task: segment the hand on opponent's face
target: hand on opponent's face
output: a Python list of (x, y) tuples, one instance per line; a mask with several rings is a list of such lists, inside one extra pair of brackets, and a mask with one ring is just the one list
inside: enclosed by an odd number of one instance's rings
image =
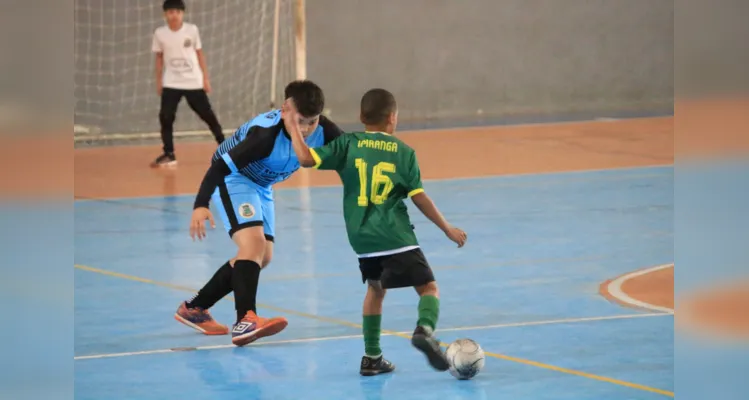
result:
[(315, 131), (319, 122), (319, 116), (309, 117), (304, 117), (298, 110), (292, 98), (287, 98), (282, 106), (282, 118), (287, 129), (291, 132), (295, 129), (305, 138)]

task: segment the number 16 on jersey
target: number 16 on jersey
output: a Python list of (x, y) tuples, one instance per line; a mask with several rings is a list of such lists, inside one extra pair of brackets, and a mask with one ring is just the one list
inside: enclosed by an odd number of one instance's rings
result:
[[(360, 193), (357, 199), (359, 206), (364, 207), (368, 206), (370, 202), (376, 205), (382, 204), (387, 200), (388, 196), (394, 185), (388, 174), (393, 174), (397, 171), (395, 164), (387, 162), (379, 162), (373, 166), (370, 179), (368, 168), (368, 163), (362, 158), (355, 158), (355, 165), (358, 171), (360, 186)], [(367, 188), (370, 187), (370, 196), (367, 195)]]

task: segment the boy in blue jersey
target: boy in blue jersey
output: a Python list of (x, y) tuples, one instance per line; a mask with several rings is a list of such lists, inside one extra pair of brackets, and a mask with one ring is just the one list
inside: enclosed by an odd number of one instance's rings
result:
[[(216, 205), (225, 228), (238, 248), (236, 256), (224, 264), (194, 298), (181, 304), (175, 314), (175, 319), (205, 334), (213, 335), (228, 334), (228, 328), (214, 320), (207, 310), (222, 298), (234, 290), (237, 319), (232, 330), (232, 342), (238, 346), (244, 346), (260, 338), (278, 333), (288, 325), (287, 319), (280, 317), (267, 319), (256, 316), (256, 296), (260, 271), (271, 262), (274, 237), (274, 207), (272, 185), (287, 179), (300, 167), (286, 126), (289, 115), (286, 111), (274, 110), (258, 116), (241, 126), (233, 137), (226, 139), (214, 154), (211, 166), (204, 177), (195, 201), (190, 230), (191, 237), (201, 239), (206, 235), (205, 220), (216, 226), (208, 206), (211, 198)], [(328, 143), (343, 133), (334, 123), (321, 115), (324, 105), (324, 97), (321, 88), (311, 81), (303, 80), (290, 83), (285, 89), (285, 99), (293, 99), (298, 109), (295, 118), (309, 147), (317, 147)]]

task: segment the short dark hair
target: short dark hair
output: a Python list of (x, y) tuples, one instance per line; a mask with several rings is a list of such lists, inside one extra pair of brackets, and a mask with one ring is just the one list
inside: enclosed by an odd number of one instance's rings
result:
[(388, 116), (397, 110), (397, 104), (394, 95), (385, 89), (375, 88), (366, 92), (362, 98), (360, 107), (361, 111), (361, 122), (367, 125), (381, 125), (387, 123)]
[(317, 116), (323, 113), (325, 99), (322, 89), (316, 84), (309, 80), (297, 80), (288, 84), (284, 91), (285, 99), (292, 98), (296, 107), (298, 112), (304, 117), (309, 118)]
[(163, 11), (166, 11), (172, 9), (176, 9), (180, 10), (185, 11), (185, 4), (183, 0), (165, 0), (163, 3)]

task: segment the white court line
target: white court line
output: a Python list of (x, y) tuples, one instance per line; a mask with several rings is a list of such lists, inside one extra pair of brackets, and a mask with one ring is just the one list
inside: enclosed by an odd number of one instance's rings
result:
[[(82, 356), (75, 356), (73, 360), (98, 359), (142, 355), (179, 352), (203, 350), (209, 350), (237, 347), (231, 343), (225, 345), (219, 345), (163, 349), (117, 353), (111, 353)], [(363, 335), (346, 335), (344, 336), (337, 336), (310, 338), (268, 341), (253, 344), (248, 347), (278, 344), (301, 343), (321, 341), (359, 338)]]
[[(646, 314), (640, 313), (638, 314), (630, 314), (607, 316), (575, 318), (534, 321), (488, 325), (459, 327), (438, 329), (438, 332), (454, 332), (472, 330), (493, 329), (556, 324), (577, 323), (597, 321), (669, 316), (669, 313), (652, 313)], [(187, 351), (211, 350), (237, 347), (232, 344), (221, 345), (190, 347), (150, 350), (131, 352), (98, 354), (94, 355), (75, 356), (73, 360), (80, 360), (110, 358), (143, 355), (180, 352)], [(338, 340), (362, 338), (362, 335), (350, 335), (295, 339), (271, 341), (267, 341), (253, 344), (248, 347), (279, 344), (303, 343), (334, 340)], [(410, 331), (404, 331), (393, 333), (382, 333), (382, 336), (392, 336), (398, 334), (410, 334)]]
[(670, 263), (640, 270), (629, 273), (612, 280), (607, 286), (607, 290), (611, 296), (624, 303), (632, 306), (653, 311), (657, 311), (665, 313), (673, 314), (674, 310), (671, 308), (658, 306), (634, 299), (625, 293), (622, 289), (623, 284), (630, 279), (661, 270), (674, 267), (674, 263)]

